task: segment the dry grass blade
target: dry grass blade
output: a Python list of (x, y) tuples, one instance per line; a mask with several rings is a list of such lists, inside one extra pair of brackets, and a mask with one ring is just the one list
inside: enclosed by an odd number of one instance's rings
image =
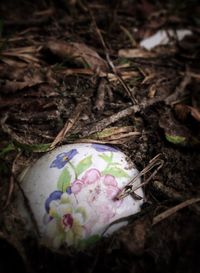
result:
[(13, 59), (5, 57), (1, 57), (1, 61), (8, 65), (19, 68), (24, 68), (28, 65), (26, 63), (21, 61), (17, 61)]
[[(31, 63), (32, 65), (34, 64), (38, 66), (40, 64), (39, 51), (41, 50), (41, 46), (26, 46), (28, 47), (14, 48), (2, 51), (1, 54), (1, 60), (5, 62), (5, 63), (11, 64), (13, 60), (14, 63), (17, 62), (14, 58), (17, 58), (27, 63)], [(11, 59), (10, 63), (9, 63), (9, 59)], [(22, 67), (22, 66), (23, 65), (19, 66)]]
[(106, 138), (114, 135), (118, 135), (119, 134), (132, 132), (134, 130), (134, 126), (125, 126), (121, 127), (110, 127), (103, 130), (94, 134), (90, 135), (91, 138), (100, 139)]
[(122, 127), (113, 127), (107, 128), (101, 131), (91, 135), (87, 138), (83, 138), (79, 140), (84, 141), (88, 142), (90, 141), (92, 142), (116, 144), (120, 144), (127, 140), (128, 139), (141, 135), (141, 132), (134, 131), (134, 127), (132, 126), (126, 126)]
[(6, 50), (5, 50), (2, 52), (1, 53), (2, 55), (9, 56), (17, 56), (19, 54), (24, 54), (28, 53), (30, 54), (34, 54), (38, 53), (41, 49), (41, 46), (37, 47), (39, 46), (35, 47), (37, 46), (26, 46), (28, 47), (13, 48)]
[(121, 49), (118, 51), (118, 55), (119, 57), (128, 58), (151, 58), (156, 56), (156, 54), (151, 52), (149, 52), (143, 49)]
[[(135, 77), (138, 77), (139, 75), (139, 73), (135, 71), (122, 71), (119, 69), (118, 68), (118, 73), (119, 73), (122, 80), (126, 80), (131, 79)], [(109, 72), (107, 76), (109, 81), (112, 82), (116, 81), (120, 82), (119, 77), (112, 73), (110, 73)]]
[(196, 203), (199, 202), (200, 202), (200, 198), (194, 198), (187, 200), (169, 209), (158, 215), (154, 217), (153, 221), (153, 225), (155, 225), (167, 218), (169, 217), (178, 211), (186, 207)]
[(108, 63), (116, 77), (119, 81), (123, 87), (131, 101), (132, 101), (132, 103), (137, 105), (138, 103), (136, 99), (132, 94), (130, 89), (126, 83), (117, 70), (110, 58), (109, 54), (107, 53), (106, 55)]
[[(94, 71), (88, 68), (73, 68), (61, 69), (59, 68), (58, 72), (63, 74), (67, 76), (72, 75), (78, 75), (76, 74), (85, 75), (94, 75)], [(140, 74), (136, 71), (121, 71), (121, 68), (117, 68), (118, 72), (123, 80), (127, 80), (132, 78), (134, 77), (138, 77)], [(113, 73), (109, 73), (101, 71), (99, 71), (98, 76), (102, 78), (108, 77), (107, 78), (109, 82), (114, 82), (119, 81), (118, 77)]]
[(108, 126), (113, 123), (125, 117), (129, 116), (134, 113), (138, 111), (139, 109), (140, 108), (136, 105), (134, 105), (132, 106), (127, 108), (114, 114), (109, 117), (103, 119), (98, 122), (93, 123), (87, 126), (86, 127), (84, 131), (81, 134), (82, 137), (85, 137), (97, 132), (101, 131)]

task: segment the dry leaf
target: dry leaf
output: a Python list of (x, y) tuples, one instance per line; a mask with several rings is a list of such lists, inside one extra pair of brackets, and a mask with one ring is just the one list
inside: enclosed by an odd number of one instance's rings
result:
[(176, 145), (180, 145), (184, 146), (188, 144), (190, 144), (192, 137), (190, 132), (187, 127), (184, 126), (175, 119), (171, 112), (163, 114), (159, 120), (159, 125), (164, 131), (165, 136), (167, 140), (168, 141)]
[(107, 72), (108, 68), (107, 63), (99, 55), (96, 51), (84, 44), (80, 43), (69, 43), (62, 41), (51, 41), (47, 43), (47, 48), (54, 54), (62, 58), (67, 58), (65, 57), (71, 58), (80, 63), (84, 65), (88, 65), (91, 70), (96, 73), (103, 72)]
[[(13, 93), (19, 90), (21, 90), (27, 87), (32, 87), (45, 82), (45, 80), (42, 74), (37, 71), (33, 70), (31, 74), (30, 71), (23, 75), (19, 73), (17, 74), (16, 72), (16, 78), (15, 78), (12, 80), (5, 80), (4, 82), (0, 83), (0, 85), (2, 93)], [(23, 71), (26, 72), (26, 70)], [(14, 71), (13, 72), (14, 74)]]
[[(33, 66), (39, 66), (40, 62), (40, 57), (39, 53), (41, 49), (41, 46), (26, 46), (28, 47), (15, 48), (4, 50), (1, 53), (1, 60), (7, 64), (19, 67), (23, 67), (28, 63), (29, 63)], [(20, 61), (24, 61), (25, 63), (25, 65), (22, 64), (24, 63)], [(16, 59), (17, 57), (17, 61)]]
[(197, 109), (191, 106), (187, 106), (188, 108), (189, 110), (190, 108), (190, 112), (193, 117), (198, 121), (200, 122), (200, 111)]
[(185, 120), (187, 117), (189, 113), (190, 113), (193, 118), (200, 122), (200, 111), (196, 108), (188, 105), (182, 104), (178, 104), (175, 106), (175, 110), (177, 115), (181, 120)]

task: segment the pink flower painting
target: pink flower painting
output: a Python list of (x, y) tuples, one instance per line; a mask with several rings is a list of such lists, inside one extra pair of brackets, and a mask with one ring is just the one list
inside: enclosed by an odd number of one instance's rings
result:
[[(93, 168), (85, 172), (84, 176), (80, 179), (76, 180), (72, 183), (71, 190), (76, 196), (78, 201), (80, 192), (85, 196), (86, 200), (85, 200), (89, 205), (92, 208), (98, 213), (99, 217), (99, 222), (108, 222), (115, 216), (117, 208), (121, 205), (122, 201), (115, 201), (114, 199), (120, 190), (118, 186), (117, 182), (114, 176), (108, 174), (103, 176), (97, 169)], [(105, 203), (106, 205), (101, 206)]]

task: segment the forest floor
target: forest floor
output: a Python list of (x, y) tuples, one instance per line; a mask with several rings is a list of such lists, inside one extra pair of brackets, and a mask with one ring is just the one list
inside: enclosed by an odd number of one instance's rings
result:
[[(142, 273), (146, 272), (179, 273), (200, 272), (200, 174), (199, 169), (200, 119), (200, 7), (197, 1), (138, 1), (83, 1), (79, 0), (41, 1), (7, 0), (0, 3), (0, 161), (1, 182), (0, 187), (0, 273), (23, 272), (49, 273), (54, 272), (113, 272), (117, 273), (122, 272)], [(151, 174), (153, 178), (144, 186), (145, 202), (139, 214), (133, 216), (129, 224), (111, 236), (103, 239), (94, 246), (81, 252), (71, 249), (66, 250), (64, 254), (52, 252), (38, 243), (26, 232), (21, 218), (14, 205), (17, 188), (17, 177), (24, 167), (50, 149), (61, 144), (74, 142), (92, 142), (105, 143), (116, 146), (126, 153), (141, 171), (148, 166), (150, 160), (159, 155), (162, 167), (156, 174), (152, 171), (141, 178), (144, 183)], [(159, 32), (165, 35), (166, 43), (151, 47), (143, 40)], [(185, 38), (181, 39), (178, 30), (185, 30), (188, 34)]]

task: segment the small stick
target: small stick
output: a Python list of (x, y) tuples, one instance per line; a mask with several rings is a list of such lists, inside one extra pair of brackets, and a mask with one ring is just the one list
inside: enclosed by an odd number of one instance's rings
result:
[(81, 103), (77, 105), (73, 111), (73, 115), (67, 121), (64, 126), (55, 138), (50, 147), (50, 148), (54, 148), (57, 144), (63, 141), (67, 133), (69, 133), (69, 132), (78, 120), (79, 117), (83, 110), (85, 106), (85, 103)]
[(194, 198), (187, 200), (167, 210), (161, 213), (153, 218), (153, 225), (155, 225), (172, 215), (178, 211), (186, 207), (196, 203), (199, 202), (200, 202), (200, 198)]
[(132, 94), (130, 90), (130, 89), (122, 78), (117, 71), (117, 70), (114, 65), (110, 58), (109, 54), (108, 53), (107, 51), (106, 56), (107, 61), (113, 72), (119, 81), (122, 85), (127, 94), (131, 100), (133, 104), (137, 105), (138, 103), (138, 102), (134, 96)]
[(107, 61), (110, 67), (117, 78), (122, 85), (132, 102), (133, 104), (137, 105), (138, 103), (136, 99), (131, 93), (130, 89), (129, 88), (125, 82), (122, 78), (117, 71), (117, 70), (110, 58), (107, 46), (106, 45), (102, 35), (96, 23), (96, 21), (93, 14), (91, 10), (88, 11), (90, 11), (90, 15), (94, 24), (97, 34), (98, 35), (104, 49)]
[(106, 82), (105, 78), (102, 78), (100, 81), (97, 91), (97, 96), (95, 104), (95, 108), (99, 111), (103, 111), (103, 110), (105, 106), (104, 98), (105, 98)]
[(81, 134), (82, 137), (85, 137), (97, 132), (101, 131), (108, 126), (113, 123), (125, 117), (129, 116), (134, 113), (138, 111), (139, 109), (140, 108), (136, 105), (134, 105), (132, 106), (127, 108), (114, 114), (109, 117), (107, 117), (103, 119), (98, 122), (93, 123), (88, 125)]
[(191, 81), (191, 76), (187, 71), (187, 69), (185, 73), (185, 74), (182, 80), (175, 90), (175, 91), (172, 95), (168, 96), (165, 100), (166, 104), (171, 105), (175, 104), (177, 99), (178, 98), (182, 96), (183, 92), (189, 84)]

